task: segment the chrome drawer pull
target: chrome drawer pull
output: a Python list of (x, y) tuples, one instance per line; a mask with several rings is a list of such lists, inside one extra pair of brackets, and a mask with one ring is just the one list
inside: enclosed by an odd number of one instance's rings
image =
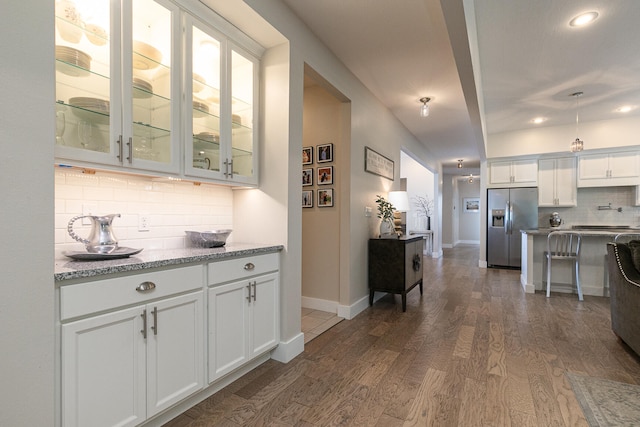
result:
[(141, 315), (141, 316), (143, 320), (143, 328), (140, 332), (142, 333), (144, 339), (148, 338), (147, 337), (147, 313), (146, 308)]
[(153, 282), (147, 281), (141, 283), (136, 287), (136, 291), (140, 292), (144, 292), (152, 290), (156, 288), (156, 286)]
[(256, 267), (255, 266), (253, 263), (247, 263), (244, 265), (244, 269), (248, 271), (252, 270)]
[(246, 298), (249, 303), (251, 302), (251, 283), (249, 283), (246, 287), (248, 291), (248, 296)]

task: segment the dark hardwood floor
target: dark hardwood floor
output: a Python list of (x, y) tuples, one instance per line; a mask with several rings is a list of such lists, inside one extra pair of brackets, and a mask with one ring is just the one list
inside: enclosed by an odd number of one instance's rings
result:
[(269, 361), (169, 423), (165, 426), (318, 426), (341, 425), (364, 426), (588, 426), (565, 375), (566, 371), (640, 385), (640, 360), (610, 332), (609, 298), (585, 296), (581, 303), (575, 295), (553, 294), (547, 299), (543, 293), (524, 294), (519, 282), (519, 270), (478, 269), (478, 246), (461, 246), (454, 249), (445, 249), (441, 259), (425, 258), (425, 284), (423, 297), (416, 288), (408, 296), (406, 313), (402, 313), (400, 297), (387, 295), (354, 319), (341, 322), (306, 345), (304, 352), (288, 364)]

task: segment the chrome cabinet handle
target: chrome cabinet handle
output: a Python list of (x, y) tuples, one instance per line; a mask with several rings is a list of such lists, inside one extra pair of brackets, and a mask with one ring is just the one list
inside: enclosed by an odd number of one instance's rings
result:
[(248, 296), (246, 298), (249, 303), (251, 302), (251, 284), (249, 283), (246, 287), (248, 291)]
[(234, 179), (233, 178), (233, 159), (229, 162), (230, 172), (230, 178)]
[(132, 137), (129, 137), (127, 145), (128, 145), (128, 155), (127, 159), (130, 165), (131, 163), (132, 165), (133, 154), (133, 150)]
[(153, 326), (151, 326), (151, 328), (154, 332), (154, 335), (157, 335), (158, 331), (158, 318), (157, 320), (158, 315), (157, 311), (157, 307), (154, 307), (153, 312), (152, 310), (153, 320)]
[(134, 289), (139, 292), (146, 292), (155, 289), (156, 287), (155, 283), (148, 281), (146, 281), (141, 283)]
[(226, 178), (229, 177), (229, 162), (226, 158), (223, 164), (225, 165), (225, 171), (224, 175)]
[(248, 271), (254, 270), (255, 266), (254, 264), (249, 262), (244, 265), (244, 269)]
[(119, 136), (116, 142), (118, 145), (118, 153), (117, 157), (120, 162), (122, 163), (123, 161), (123, 146), (122, 135), (119, 135)]
[(251, 286), (253, 287), (253, 300), (255, 303), (256, 299), (256, 287), (257, 283), (255, 280)]
[(143, 320), (143, 328), (140, 332), (142, 333), (144, 339), (148, 338), (147, 337), (147, 313), (146, 308), (141, 315), (141, 316)]

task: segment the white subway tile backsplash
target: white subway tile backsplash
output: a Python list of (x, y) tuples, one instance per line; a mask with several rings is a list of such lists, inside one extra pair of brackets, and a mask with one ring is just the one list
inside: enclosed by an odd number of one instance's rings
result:
[[(579, 188), (577, 194), (578, 206), (567, 208), (539, 208), (539, 227), (549, 227), (549, 217), (552, 212), (558, 212), (564, 223), (564, 227), (568, 228), (574, 225), (629, 225), (636, 226), (640, 225), (640, 207), (633, 206), (635, 198), (635, 187), (626, 186), (622, 187)], [(598, 206), (608, 206), (611, 202), (611, 209), (599, 210)], [(621, 213), (617, 209), (621, 207)]]
[[(197, 185), (187, 182), (154, 182), (152, 178), (98, 171), (95, 175), (84, 174), (77, 169), (55, 168), (55, 238), (57, 255), (64, 250), (83, 250), (82, 245), (71, 238), (67, 231), (67, 223), (74, 216), (82, 214), (83, 204), (93, 204), (99, 207), (97, 214), (121, 213), (121, 217), (113, 219), (113, 230), (121, 246), (149, 249), (180, 248), (187, 244), (184, 231), (188, 229), (205, 230), (209, 229), (232, 228), (233, 191), (228, 187), (205, 184)], [(138, 231), (139, 214), (149, 214), (150, 226), (149, 231)], [(74, 229), (82, 237), (88, 236), (91, 226), (83, 226), (79, 220), (74, 223)]]

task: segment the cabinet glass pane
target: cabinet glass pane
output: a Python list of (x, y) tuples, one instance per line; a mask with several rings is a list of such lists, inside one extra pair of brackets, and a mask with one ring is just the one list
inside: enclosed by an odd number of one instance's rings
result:
[(171, 46), (172, 27), (171, 12), (152, 0), (134, 0), (132, 6), (133, 17), (132, 21), (133, 49), (132, 63), (133, 69), (132, 92), (133, 150), (134, 159), (145, 159), (169, 164), (171, 160)]
[(233, 50), (231, 58), (231, 81), (232, 117), (232, 147), (233, 173), (248, 177), (253, 176), (253, 125), (254, 63)]
[(109, 152), (110, 97), (110, 0), (57, 0), (55, 4), (55, 14), (56, 102), (56, 144), (100, 152)]
[(192, 80), (193, 96), (192, 100), (193, 108), (193, 167), (203, 169), (220, 171), (220, 42), (194, 26), (192, 43), (193, 61), (193, 73)]

